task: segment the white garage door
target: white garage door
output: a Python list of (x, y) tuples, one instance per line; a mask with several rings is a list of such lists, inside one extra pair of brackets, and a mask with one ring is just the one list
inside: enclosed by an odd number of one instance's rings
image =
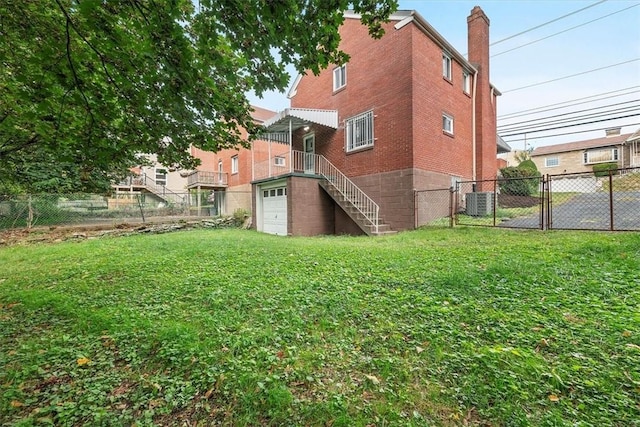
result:
[(272, 234), (283, 235), (287, 235), (287, 210), (286, 187), (275, 187), (277, 188), (262, 189), (262, 203), (263, 225), (263, 232)]

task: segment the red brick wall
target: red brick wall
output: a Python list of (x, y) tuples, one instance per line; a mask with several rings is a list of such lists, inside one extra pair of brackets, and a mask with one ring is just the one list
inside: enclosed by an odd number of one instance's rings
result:
[[(319, 76), (308, 75), (302, 78), (297, 88), (297, 94), (291, 99), (292, 107), (338, 110), (340, 128), (336, 131), (326, 135), (324, 140), (316, 133), (316, 152), (326, 157), (346, 175), (356, 176), (411, 167), (411, 152), (411, 33), (407, 27), (397, 32), (391, 23), (385, 25), (386, 35), (380, 40), (374, 40), (369, 36), (366, 28), (357, 19), (346, 19), (340, 30), (342, 41), (341, 48), (352, 56), (347, 65), (347, 87), (333, 93), (333, 66), (321, 72)], [(374, 135), (376, 139), (373, 148), (346, 154), (345, 149), (344, 120), (370, 110), (374, 112)]]
[(288, 234), (296, 236), (309, 236), (327, 234), (334, 234), (335, 227), (334, 212), (334, 203), (328, 194), (322, 189), (318, 183), (318, 179), (306, 177), (292, 176), (287, 179), (287, 210)]
[[(471, 179), (472, 175), (472, 100), (470, 95), (464, 92), (463, 83), (463, 67), (452, 57), (452, 70), (451, 81), (443, 77), (442, 64), (443, 49), (431, 41), (424, 33), (414, 26), (411, 26), (414, 41), (413, 60), (413, 135), (414, 168), (453, 175)], [(453, 135), (442, 131), (442, 116), (444, 112), (454, 119)]]

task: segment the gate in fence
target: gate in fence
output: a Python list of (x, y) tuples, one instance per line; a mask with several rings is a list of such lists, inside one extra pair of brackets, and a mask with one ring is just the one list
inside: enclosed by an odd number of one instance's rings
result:
[(457, 225), (533, 229), (595, 230), (622, 231), (640, 231), (640, 167), (607, 171), (599, 177), (592, 172), (584, 173), (548, 175), (542, 177), (501, 179), (478, 182), (459, 182), (449, 189), (419, 190), (415, 192), (416, 226), (452, 226)]

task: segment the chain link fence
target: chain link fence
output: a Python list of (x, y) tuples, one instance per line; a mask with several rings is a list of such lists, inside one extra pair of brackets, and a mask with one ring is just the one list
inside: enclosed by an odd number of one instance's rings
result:
[(513, 178), (474, 182), (458, 182), (455, 187), (448, 189), (415, 191), (416, 226), (452, 226), (456, 225), (502, 227), (508, 228), (630, 231), (640, 231), (640, 168), (628, 168), (595, 173), (591, 172), (570, 174), (547, 175), (543, 177)]
[(251, 192), (207, 191), (180, 192), (181, 202), (172, 202), (159, 195), (148, 192), (121, 192), (107, 196), (92, 194), (42, 194), (11, 196), (0, 196), (0, 229), (23, 228), (70, 225), (82, 226), (169, 221), (199, 217), (211, 217), (249, 214), (251, 209)]

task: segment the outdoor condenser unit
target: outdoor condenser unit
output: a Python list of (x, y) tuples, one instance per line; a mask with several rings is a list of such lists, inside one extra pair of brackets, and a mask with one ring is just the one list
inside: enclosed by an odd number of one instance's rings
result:
[(466, 214), (472, 216), (484, 216), (492, 214), (493, 210), (494, 202), (494, 192), (473, 192), (466, 194)]

